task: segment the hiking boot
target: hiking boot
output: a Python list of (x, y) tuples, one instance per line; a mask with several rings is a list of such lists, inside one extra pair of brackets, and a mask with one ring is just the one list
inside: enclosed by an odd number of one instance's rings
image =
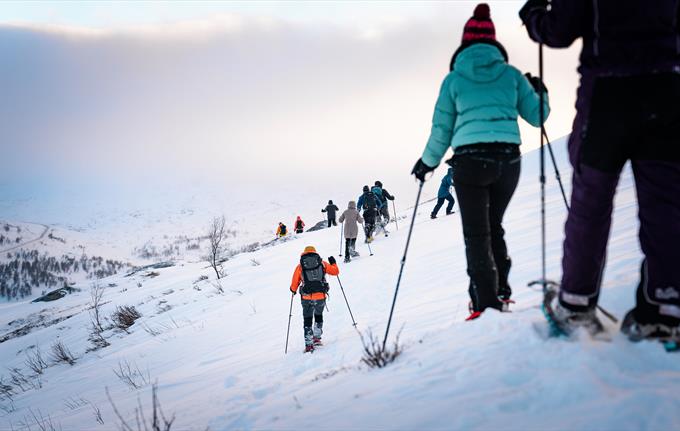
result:
[(630, 341), (634, 342), (638, 342), (645, 339), (671, 340), (680, 341), (680, 326), (671, 326), (661, 323), (641, 323), (636, 320), (634, 309), (631, 309), (625, 316), (621, 325), (621, 332), (627, 336)]
[(314, 337), (313, 340), (313, 345), (316, 346), (320, 346), (322, 344), (322, 340), (321, 337)]
[(359, 257), (360, 255), (357, 251), (353, 250), (352, 249), (350, 253), (351, 257)]
[(351, 260), (350, 256), (346, 254), (344, 259), (344, 263), (349, 263)]
[(580, 328), (584, 328), (591, 336), (604, 332), (604, 327), (596, 314), (595, 308), (591, 308), (583, 311), (579, 311), (568, 309), (560, 303), (556, 296), (552, 306), (552, 318), (555, 324), (564, 334), (568, 335)]
[(315, 351), (314, 350), (314, 345), (312, 344), (307, 344), (306, 346), (305, 344), (305, 349), (304, 353), (311, 352)]
[(453, 211), (446, 211), (446, 215), (450, 215), (455, 213), (455, 211), (451, 210)]
[(431, 214), (430, 217), (431, 219), (435, 219), (438, 217), (434, 214)]

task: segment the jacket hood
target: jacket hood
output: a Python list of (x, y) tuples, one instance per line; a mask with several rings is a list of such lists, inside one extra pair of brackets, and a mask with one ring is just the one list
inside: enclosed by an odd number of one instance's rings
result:
[(348, 209), (356, 209), (356, 202), (354, 201), (349, 201), (348, 205)]
[(499, 48), (490, 44), (481, 43), (474, 44), (462, 50), (457, 56), (454, 63), (454, 71), (459, 74), (468, 79), (477, 82), (491, 82), (496, 80), (506, 69), (506, 61)]

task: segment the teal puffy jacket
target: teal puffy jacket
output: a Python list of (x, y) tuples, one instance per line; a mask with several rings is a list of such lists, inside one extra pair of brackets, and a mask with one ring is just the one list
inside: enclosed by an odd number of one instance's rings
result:
[[(466, 48), (459, 53), (455, 61), (453, 70), (447, 76), (443, 82), (435, 108), (430, 137), (422, 156), (423, 162), (427, 165), (433, 167), (438, 165), (449, 147), (457, 147), (470, 144), (500, 142), (521, 144), (517, 119), (518, 115), (534, 126), (540, 126), (540, 98), (527, 79), (519, 70), (507, 63), (498, 48), (490, 44), (478, 43)], [(546, 93), (544, 100), (544, 111), (546, 119), (549, 113), (549, 101)]]

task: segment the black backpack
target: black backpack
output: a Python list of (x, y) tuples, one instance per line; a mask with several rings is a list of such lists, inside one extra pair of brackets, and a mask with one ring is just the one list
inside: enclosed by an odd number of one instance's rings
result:
[(372, 210), (377, 208), (377, 199), (376, 195), (372, 192), (370, 192), (364, 195), (365, 197), (363, 203), (363, 208), (366, 209)]
[(282, 224), (281, 226), (280, 224), (280, 235), (286, 235), (287, 231), (287, 230), (286, 226)]
[(322, 258), (318, 254), (314, 253), (308, 253), (300, 257), (300, 263), (302, 270), (302, 276), (303, 280), (302, 291), (303, 294), (321, 293), (328, 293), (329, 287), (325, 279), (325, 275)]

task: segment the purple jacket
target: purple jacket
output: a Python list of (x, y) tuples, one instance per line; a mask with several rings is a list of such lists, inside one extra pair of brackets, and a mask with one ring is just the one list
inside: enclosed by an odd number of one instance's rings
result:
[(529, 35), (536, 42), (542, 42), (548, 46), (557, 48), (570, 46), (578, 37), (583, 38), (583, 48), (581, 54), (579, 71), (585, 75), (634, 75), (674, 71), (680, 73), (680, 0), (552, 0), (550, 12), (543, 8), (533, 8), (524, 19)]

